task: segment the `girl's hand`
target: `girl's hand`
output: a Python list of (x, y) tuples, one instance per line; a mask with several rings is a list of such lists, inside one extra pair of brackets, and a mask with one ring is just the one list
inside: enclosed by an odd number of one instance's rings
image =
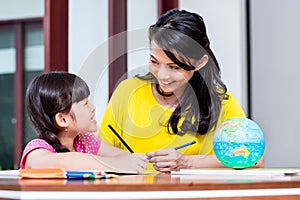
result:
[[(142, 173), (145, 169), (148, 161), (146, 156), (142, 154), (134, 154), (136, 153), (132, 154), (123, 155), (115, 157), (115, 161), (117, 162), (115, 166), (117, 166), (117, 170), (118, 171), (123, 172), (127, 172), (132, 173), (130, 172), (137, 173)], [(112, 167), (115, 168), (116, 168), (116, 167)]]
[(177, 171), (183, 168), (188, 168), (188, 163), (186, 159), (186, 156), (180, 153), (173, 149), (169, 148), (167, 149), (157, 150), (157, 151), (145, 154), (148, 156), (149, 162), (154, 163), (154, 168), (159, 171), (162, 172)]

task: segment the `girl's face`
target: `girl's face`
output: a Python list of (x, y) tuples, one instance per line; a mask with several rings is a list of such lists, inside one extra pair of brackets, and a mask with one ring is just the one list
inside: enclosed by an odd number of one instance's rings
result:
[(164, 52), (155, 42), (151, 42), (150, 56), (149, 65), (149, 70), (155, 77), (156, 78), (161, 89), (164, 93), (177, 93), (182, 94), (187, 85), (189, 80), (190, 80), (194, 73), (194, 72), (199, 69), (195, 68), (194, 70), (188, 71), (181, 68), (170, 59)]
[(89, 132), (95, 132), (97, 129), (97, 124), (95, 118), (94, 120), (95, 115), (95, 111), (96, 107), (91, 103), (89, 102), (88, 98), (86, 98), (81, 101), (76, 103), (74, 103), (72, 104), (71, 111), (74, 115), (74, 125), (77, 130), (78, 133)]

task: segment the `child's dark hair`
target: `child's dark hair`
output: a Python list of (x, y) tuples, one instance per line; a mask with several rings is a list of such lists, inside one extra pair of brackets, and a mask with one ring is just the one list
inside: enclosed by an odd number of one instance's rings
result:
[[(227, 89), (221, 78), (219, 65), (210, 47), (210, 42), (207, 35), (205, 23), (200, 15), (183, 10), (173, 9), (161, 16), (156, 23), (150, 26), (149, 31), (149, 38), (150, 42), (155, 42), (173, 62), (183, 69), (188, 71), (193, 70), (197, 67), (197, 63), (204, 55), (208, 55), (209, 59), (207, 64), (198, 71), (197, 70), (189, 81), (189, 84), (180, 100), (180, 105), (175, 109), (168, 122), (168, 128), (171, 128), (174, 133), (179, 134), (183, 134), (188, 131), (196, 132), (200, 134), (206, 134), (210, 129), (216, 125), (220, 113), (222, 100), (227, 98), (226, 94)], [(156, 79), (150, 74), (139, 78), (146, 79)], [(181, 117), (185, 117), (180, 127), (178, 125)]]
[(79, 77), (73, 74), (65, 72), (51, 72), (42, 74), (34, 78), (30, 83), (27, 89), (26, 94), (26, 105), (28, 113), (29, 118), (34, 126), (38, 133), (40, 138), (48, 142), (58, 152), (70, 152), (66, 147), (62, 146), (56, 134), (62, 129), (56, 125), (55, 120), (55, 116), (58, 112), (65, 113), (69, 113), (71, 109), (72, 104), (80, 101), (88, 97), (90, 93), (89, 89), (86, 83)]

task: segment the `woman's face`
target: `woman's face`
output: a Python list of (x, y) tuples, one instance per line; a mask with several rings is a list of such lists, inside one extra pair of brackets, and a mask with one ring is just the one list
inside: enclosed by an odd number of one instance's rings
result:
[(182, 94), (188, 83), (188, 82), (192, 77), (194, 73), (197, 69), (195, 67), (195, 70), (187, 71), (181, 68), (170, 59), (164, 52), (155, 42), (151, 42), (150, 56), (149, 65), (149, 70), (155, 77), (156, 78), (161, 89), (164, 93), (177, 93)]
[(88, 98), (86, 98), (81, 101), (72, 104), (71, 111), (75, 116), (74, 122), (78, 133), (89, 132), (94, 132), (97, 130), (97, 126), (95, 118), (94, 120), (95, 114), (95, 106), (91, 103), (89, 102)]

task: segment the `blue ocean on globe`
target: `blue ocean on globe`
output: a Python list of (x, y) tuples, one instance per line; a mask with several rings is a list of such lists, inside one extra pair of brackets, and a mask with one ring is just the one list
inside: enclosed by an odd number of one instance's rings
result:
[(265, 142), (264, 135), (260, 127), (253, 121), (247, 118), (230, 118), (222, 123), (215, 132), (213, 145), (216, 156), (221, 163), (228, 167), (236, 169), (244, 169), (255, 165), (263, 155), (265, 147)]

